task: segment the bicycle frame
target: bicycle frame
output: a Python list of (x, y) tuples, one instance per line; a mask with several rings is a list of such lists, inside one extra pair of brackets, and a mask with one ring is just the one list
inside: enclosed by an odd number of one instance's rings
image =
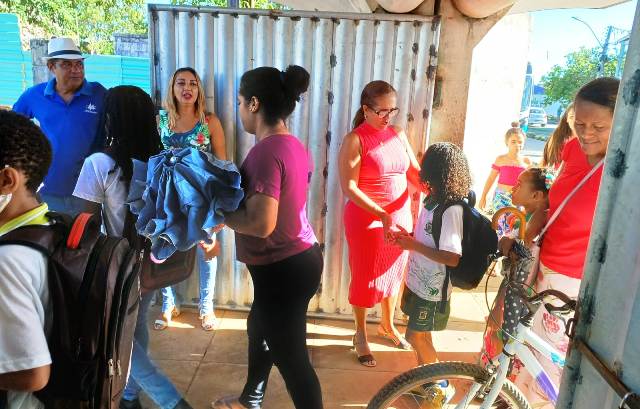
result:
[[(544, 356), (562, 368), (565, 363), (565, 356), (536, 334), (528, 327), (519, 322), (514, 339), (509, 339), (498, 359), (498, 367), (493, 379), (493, 385), (479, 409), (489, 409), (497, 398), (507, 377), (511, 361), (514, 357), (518, 357), (551, 401), (555, 404), (558, 397), (558, 386), (554, 384), (529, 347), (539, 352)], [(456, 409), (466, 408), (469, 402), (479, 392), (483, 385), (475, 384), (464, 399), (457, 405)]]

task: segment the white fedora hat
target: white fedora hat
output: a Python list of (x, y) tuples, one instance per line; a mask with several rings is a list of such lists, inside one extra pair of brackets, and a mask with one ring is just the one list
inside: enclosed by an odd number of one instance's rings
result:
[(44, 57), (45, 60), (54, 59), (84, 59), (84, 57), (79, 49), (71, 38), (61, 37), (53, 38), (49, 41), (48, 46), (48, 53), (46, 57)]

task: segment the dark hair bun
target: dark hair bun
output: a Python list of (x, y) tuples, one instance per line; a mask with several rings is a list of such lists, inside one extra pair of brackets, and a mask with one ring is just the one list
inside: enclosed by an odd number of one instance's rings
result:
[(289, 65), (282, 74), (283, 86), (286, 96), (298, 102), (301, 94), (307, 91), (310, 81), (310, 75), (306, 69), (297, 65)]

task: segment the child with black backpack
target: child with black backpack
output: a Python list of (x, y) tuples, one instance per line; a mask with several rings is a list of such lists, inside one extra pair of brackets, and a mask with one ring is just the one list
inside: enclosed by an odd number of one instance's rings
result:
[[(49, 380), (52, 359), (45, 336), (51, 323), (48, 281), (47, 276), (48, 265), (44, 254), (27, 246), (15, 244), (0, 245), (0, 321), (2, 328), (0, 332), (0, 408), (19, 409), (37, 409), (45, 407), (32, 393), (45, 387)], [(48, 171), (52, 156), (51, 146), (39, 128), (24, 116), (13, 112), (0, 110), (0, 238), (22, 226), (49, 224), (47, 205), (39, 203), (35, 193)]]
[[(100, 152), (94, 153), (85, 160), (76, 185), (73, 195), (82, 200), (84, 211), (99, 215), (104, 215), (103, 224), (109, 236), (130, 238), (131, 234), (136, 234), (133, 226), (126, 223), (128, 211), (126, 203), (133, 170), (132, 159), (147, 162), (151, 156), (159, 153), (161, 146), (155, 119), (155, 108), (149, 95), (136, 86), (117, 86), (109, 90), (105, 96), (104, 106), (97, 132), (98, 140), (104, 141), (104, 146), (97, 147)], [(154, 293), (148, 292), (141, 297), (131, 359), (131, 372), (119, 407), (123, 409), (141, 409), (138, 394), (142, 389), (161, 409), (190, 409), (191, 407), (182, 397), (170, 380), (157, 368), (147, 353), (148, 340), (147, 313)]]
[[(437, 354), (434, 347), (431, 332), (444, 330), (448, 322), (450, 307), (451, 284), (447, 268), (457, 266), (462, 255), (464, 212), (463, 205), (457, 204), (447, 206), (442, 215), (439, 239), (432, 229), (437, 208), (466, 198), (470, 190), (471, 180), (467, 159), (460, 148), (450, 143), (437, 143), (430, 146), (422, 159), (420, 175), (427, 195), (418, 217), (413, 236), (400, 228), (400, 232), (393, 234), (393, 239), (397, 245), (410, 251), (407, 277), (401, 304), (402, 311), (409, 316), (409, 320), (406, 337), (416, 352), (419, 365), (437, 362)], [(447, 402), (454, 394), (453, 386), (445, 382), (425, 387), (425, 392), (432, 394), (431, 402), (437, 407)]]

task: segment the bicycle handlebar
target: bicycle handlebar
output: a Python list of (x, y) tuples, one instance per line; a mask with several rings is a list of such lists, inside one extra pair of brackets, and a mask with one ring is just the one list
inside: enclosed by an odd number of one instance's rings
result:
[(520, 296), (526, 304), (533, 306), (542, 304), (546, 297), (554, 297), (565, 303), (559, 307), (548, 303), (543, 303), (548, 312), (552, 313), (557, 312), (559, 313), (575, 311), (577, 302), (562, 292), (558, 290), (551, 289), (545, 290), (530, 297), (527, 294), (522, 284), (514, 282), (509, 282), (518, 292)]

